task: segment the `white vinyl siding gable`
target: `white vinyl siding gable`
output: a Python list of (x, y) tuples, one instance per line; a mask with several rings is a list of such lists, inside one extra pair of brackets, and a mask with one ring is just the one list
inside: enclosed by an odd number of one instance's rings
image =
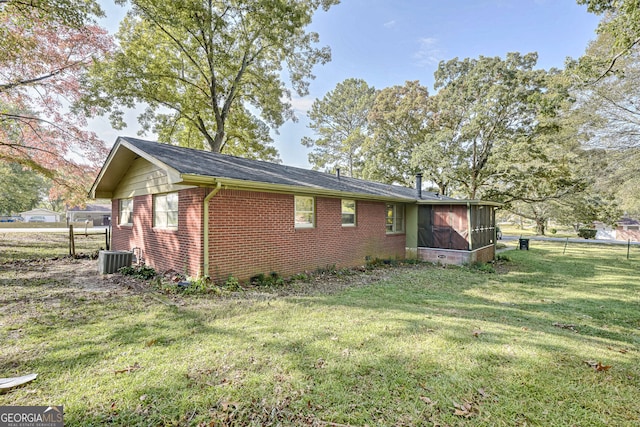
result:
[(123, 198), (143, 195), (165, 193), (194, 187), (178, 184), (172, 184), (169, 176), (166, 171), (143, 158), (139, 158), (133, 161), (129, 169), (120, 181), (114, 192), (113, 198)]

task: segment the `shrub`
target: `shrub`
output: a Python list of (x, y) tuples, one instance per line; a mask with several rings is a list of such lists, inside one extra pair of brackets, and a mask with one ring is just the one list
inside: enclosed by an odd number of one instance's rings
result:
[(230, 289), (228, 290), (237, 291), (241, 289), (238, 279), (231, 275), (230, 275), (226, 281), (224, 286)]
[(482, 272), (487, 273), (495, 273), (495, 270), (492, 264), (488, 263), (480, 262), (474, 262), (471, 266), (472, 269)]
[(268, 275), (261, 273), (250, 278), (250, 283), (255, 286), (263, 286), (267, 287), (272, 286), (280, 286), (286, 284), (283, 278), (279, 276), (279, 274), (275, 272), (272, 272)]
[[(214, 283), (208, 275), (199, 274), (198, 276), (192, 277), (188, 277), (184, 280), (168, 286), (168, 289), (175, 290), (175, 293), (180, 292), (186, 295), (195, 295), (212, 294), (219, 295), (221, 292), (220, 288)], [(171, 289), (172, 286), (175, 289)]]
[(369, 269), (375, 269), (375, 268), (391, 266), (394, 267), (398, 265), (400, 265), (399, 264), (398, 260), (394, 259), (373, 258), (373, 259), (369, 258), (367, 259), (366, 260), (366, 268)]
[(578, 231), (578, 236), (583, 238), (586, 239), (594, 239), (596, 236), (597, 231), (595, 229), (587, 228), (580, 228)]
[(511, 261), (510, 257), (504, 254), (499, 254), (496, 256), (496, 260), (498, 261), (509, 262)]
[(266, 276), (262, 273), (255, 275), (250, 278), (250, 282), (251, 284), (256, 286), (260, 286), (264, 285), (266, 280)]
[(325, 267), (318, 267), (313, 273), (314, 276), (328, 275), (332, 275), (336, 274), (337, 270), (335, 265), (328, 265)]
[(292, 276), (290, 277), (291, 281), (298, 281), (307, 282), (311, 280), (311, 276), (305, 273), (299, 273)]
[(120, 274), (125, 275), (131, 276), (135, 278), (146, 280), (153, 279), (157, 274), (153, 268), (143, 265), (139, 266), (127, 266), (123, 267), (118, 270)]

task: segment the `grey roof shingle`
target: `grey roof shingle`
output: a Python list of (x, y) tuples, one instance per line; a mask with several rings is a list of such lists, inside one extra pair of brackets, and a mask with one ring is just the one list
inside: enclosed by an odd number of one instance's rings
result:
[[(128, 137), (120, 137), (119, 139), (125, 141), (150, 155), (181, 173), (254, 182), (294, 186), (385, 197), (393, 197), (417, 200), (415, 189), (396, 185), (391, 185), (341, 176), (340, 178), (332, 174), (268, 162), (248, 159), (200, 150), (187, 148)], [(421, 200), (458, 200), (423, 191)]]

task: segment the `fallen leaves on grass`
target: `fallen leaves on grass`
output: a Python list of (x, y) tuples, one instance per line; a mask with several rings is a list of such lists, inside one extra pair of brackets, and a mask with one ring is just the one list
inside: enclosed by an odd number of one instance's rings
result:
[(325, 421), (320, 421), (320, 425), (324, 427), (352, 427), (351, 425), (347, 424), (342, 424), (333, 422)]
[(222, 378), (218, 384), (216, 384), (212, 382), (205, 382), (204, 384), (210, 387), (219, 387), (226, 386), (231, 384), (231, 380), (230, 380), (226, 378)]
[(123, 369), (117, 370), (114, 371), (114, 374), (129, 373), (138, 370), (142, 368), (139, 364), (138, 362), (137, 362), (132, 365)]
[(438, 402), (439, 401), (434, 401), (428, 397), (424, 396), (420, 396), (420, 400), (426, 404), (430, 406), (435, 406)]
[(460, 404), (456, 402), (453, 402), (454, 410), (454, 415), (466, 418), (469, 418), (474, 415), (478, 413), (477, 408), (471, 402), (465, 401), (464, 403)]
[(630, 350), (622, 348), (620, 349), (615, 349), (611, 347), (607, 347), (608, 349), (609, 350), (618, 352), (622, 354), (625, 354)]
[(485, 390), (484, 388), (479, 388), (477, 391), (480, 395), (482, 398), (486, 398), (490, 396), (489, 395)]
[(219, 405), (223, 411), (235, 410), (240, 407), (240, 404), (238, 402), (222, 401), (221, 401)]
[(473, 336), (477, 338), (482, 334), (483, 334), (485, 333), (481, 330), (473, 330), (472, 333)]
[(613, 366), (609, 365), (603, 365), (599, 360), (598, 362), (592, 361), (584, 361), (585, 364), (597, 371), (608, 371)]
[(552, 324), (552, 326), (564, 329), (568, 329), (572, 331), (577, 333), (578, 332), (575, 325), (571, 324), (567, 324), (556, 322)]

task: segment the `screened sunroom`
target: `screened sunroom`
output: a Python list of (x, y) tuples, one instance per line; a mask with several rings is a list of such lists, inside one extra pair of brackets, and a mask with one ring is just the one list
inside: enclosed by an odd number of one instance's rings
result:
[(440, 202), (419, 202), (407, 213), (407, 256), (413, 255), (417, 258), (422, 260), (445, 264), (469, 264), (475, 262), (488, 262), (494, 260), (496, 239), (495, 212), (500, 204), (491, 202), (472, 200), (457, 200), (447, 199)]

